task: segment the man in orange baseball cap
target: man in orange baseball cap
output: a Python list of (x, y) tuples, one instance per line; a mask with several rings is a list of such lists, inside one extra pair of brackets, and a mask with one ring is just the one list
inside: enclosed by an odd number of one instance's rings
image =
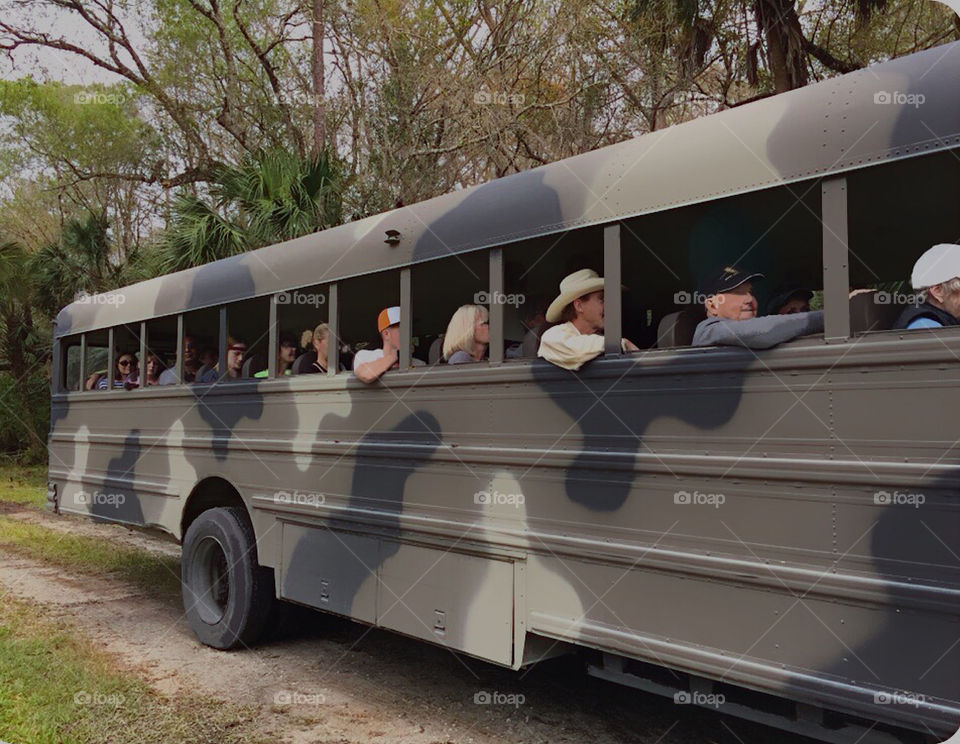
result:
[[(379, 313), (377, 323), (382, 343), (382, 348), (361, 350), (356, 353), (353, 364), (354, 372), (356, 378), (368, 384), (378, 380), (386, 371), (399, 367), (399, 340), (400, 306), (393, 306), (384, 309)], [(410, 363), (414, 366), (420, 366), (424, 364), (421, 360), (412, 358)]]

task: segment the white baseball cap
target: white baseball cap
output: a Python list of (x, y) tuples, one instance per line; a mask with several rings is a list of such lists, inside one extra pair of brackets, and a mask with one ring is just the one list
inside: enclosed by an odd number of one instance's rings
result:
[(938, 244), (924, 252), (914, 265), (911, 282), (914, 289), (922, 289), (939, 284), (960, 276), (960, 245), (954, 244)]

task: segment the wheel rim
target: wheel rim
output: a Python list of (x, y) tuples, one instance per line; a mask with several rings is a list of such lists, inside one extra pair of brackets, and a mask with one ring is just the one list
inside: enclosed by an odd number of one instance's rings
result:
[(194, 580), (191, 584), (195, 595), (194, 599), (201, 619), (207, 624), (214, 625), (220, 622), (226, 613), (230, 594), (228, 562), (222, 544), (213, 536), (206, 536), (198, 544), (195, 555), (195, 568), (193, 572)]

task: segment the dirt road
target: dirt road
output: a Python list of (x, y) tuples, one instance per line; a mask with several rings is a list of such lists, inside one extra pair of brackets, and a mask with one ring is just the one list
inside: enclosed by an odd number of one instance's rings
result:
[[(195, 694), (260, 708), (258, 728), (271, 739), (286, 744), (365, 744), (372, 741), (394, 744), (603, 744), (642, 743), (806, 744), (810, 741), (707, 711), (589, 678), (575, 659), (555, 659), (522, 673), (505, 670), (428, 645), (301, 608), (291, 608), (278, 618), (268, 637), (255, 649), (224, 653), (199, 645), (185, 622), (178, 596), (141, 591), (115, 577), (84, 575), (0, 551), (0, 587), (38, 605), (109, 652), (120, 668), (136, 673), (163, 693)], [(162, 553), (179, 553), (178, 547), (120, 527), (94, 524), (25, 510), (4, 515)]]

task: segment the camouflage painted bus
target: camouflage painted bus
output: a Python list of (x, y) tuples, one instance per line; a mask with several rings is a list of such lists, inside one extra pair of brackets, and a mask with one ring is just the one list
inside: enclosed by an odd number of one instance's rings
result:
[[(960, 401), (960, 337), (956, 329), (893, 331), (893, 317), (910, 298), (897, 288), (925, 248), (960, 238), (960, 44), (954, 43), (340, 227), (72, 303), (60, 313), (55, 330), (48, 501), (54, 511), (158, 529), (183, 542), (184, 602), (191, 625), (202, 642), (222, 649), (256, 641), (275, 598), (335, 613), (518, 670), (560, 653), (581, 652), (597, 676), (698, 703), (722, 692), (727, 711), (835, 742), (934, 741), (960, 725), (960, 449), (954, 405)], [(698, 312), (697, 277), (720, 261), (761, 270), (768, 298), (783, 284), (822, 292), (826, 332), (765, 350), (689, 347)], [(605, 279), (607, 353), (575, 373), (518, 353), (527, 323), (570, 270), (594, 267)], [(248, 358), (239, 380), (86, 390), (91, 372), (114, 370), (117, 354), (155, 352), (184, 379), (188, 348), (206, 343), (225, 360), (229, 338), (245, 338)], [(412, 366), (412, 357), (428, 359), (455, 308), (470, 302), (490, 305), (490, 354), (482, 364)], [(369, 344), (382, 307), (401, 306), (400, 367), (368, 386), (338, 368), (338, 356)], [(278, 338), (327, 322), (333, 339), (327, 374), (277, 376)], [(641, 347), (640, 353), (620, 353), (621, 334)]]

